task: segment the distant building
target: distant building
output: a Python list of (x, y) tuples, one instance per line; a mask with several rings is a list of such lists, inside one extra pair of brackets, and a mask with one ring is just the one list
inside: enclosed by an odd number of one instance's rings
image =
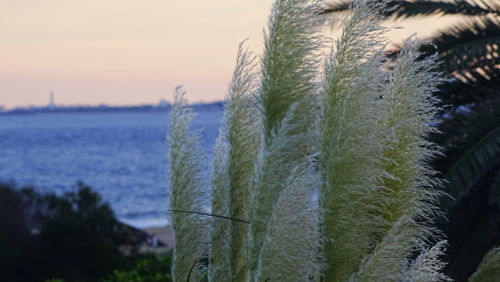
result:
[(170, 105), (165, 99), (161, 99), (159, 103), (158, 102), (158, 107), (162, 108), (166, 108), (170, 106)]

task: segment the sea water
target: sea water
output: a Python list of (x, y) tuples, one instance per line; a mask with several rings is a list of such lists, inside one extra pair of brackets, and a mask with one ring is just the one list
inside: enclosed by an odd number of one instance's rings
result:
[[(160, 225), (167, 223), (167, 173), (166, 140), (168, 111), (130, 111), (128, 112), (86, 112), (19, 114), (0, 115), (0, 182), (14, 184), (18, 187), (30, 186), (41, 192), (54, 192), (59, 194), (76, 189), (76, 183), (80, 181), (89, 186), (103, 197), (111, 206), (119, 219), (137, 227)], [(200, 110), (193, 122), (193, 129), (203, 128), (200, 151), (208, 156), (204, 164), (207, 169), (211, 161), (211, 154), (222, 115), (221, 109)]]

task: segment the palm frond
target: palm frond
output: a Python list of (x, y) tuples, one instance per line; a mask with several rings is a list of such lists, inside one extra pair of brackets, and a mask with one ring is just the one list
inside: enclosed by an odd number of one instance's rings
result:
[(470, 113), (468, 112), (456, 114), (452, 119), (446, 120), (438, 127), (444, 133), (441, 137), (437, 137), (436, 142), (445, 148), (444, 155), (446, 156), (435, 161), (434, 167), (443, 174), (444, 177), (448, 182), (446, 186), (446, 191), (452, 198), (443, 199), (442, 205), (445, 210), (449, 210), (462, 198), (468, 195), (471, 187), (471, 183), (475, 183), (488, 169), (492, 164), (500, 150), (500, 113), (500, 99), (496, 102), (472, 108)]
[[(468, 230), (461, 230), (465, 232), (459, 235), (460, 238), (450, 238), (450, 242), (449, 249), (443, 259), (449, 263), (444, 272), (456, 281), (465, 281), (475, 271), (489, 249), (493, 246), (498, 246), (500, 243), (499, 233), (500, 235), (500, 209), (491, 208), (479, 214), (474, 213), (474, 218), (470, 218), (470, 222), (462, 222)], [(477, 206), (469, 206), (474, 209)]]
[(443, 259), (449, 263), (445, 270), (448, 275), (458, 281), (465, 281), (476, 269), (487, 251), (500, 243), (500, 207), (491, 196), (493, 192), (500, 191), (500, 153), (481, 178), (475, 181), (469, 189), (467, 196), (460, 199), (456, 202), (453, 208), (447, 211), (446, 215), (447, 219), (439, 223), (449, 242), (449, 246)]
[[(449, 112), (454, 112), (461, 106), (465, 106), (470, 107), (471, 105), (488, 103), (500, 97), (500, 69), (495, 67), (484, 66), (480, 72), (474, 70), (469, 72), (475, 79), (458, 79), (457, 77), (449, 76), (450, 78), (449, 82), (442, 85), (437, 95), (441, 101), (441, 105)], [(487, 70), (487, 76), (484, 75)]]
[(494, 206), (498, 208), (500, 208), (500, 168), (494, 183), (491, 186), (491, 187), (488, 198), (489, 205)]
[[(500, 14), (500, 7), (492, 1), (444, 1), (426, 0), (412, 1), (397, 0), (393, 1), (388, 1), (387, 5), (390, 9), (385, 12), (385, 16), (397, 19), (402, 19), (421, 16), (440, 15), (456, 15), (477, 16), (481, 16), (489, 14)], [(344, 12), (347, 12), (352, 5), (354, 1), (350, 0), (343, 0), (329, 4), (318, 13), (323, 14), (332, 14)]]
[[(176, 88), (175, 101), (170, 114), (168, 135), (167, 139), (169, 160), (169, 188), (170, 210), (201, 211), (206, 203), (209, 192), (204, 189), (202, 168), (203, 158), (198, 149), (200, 136), (200, 131), (190, 131), (189, 127), (194, 116), (192, 110), (187, 107), (187, 103), (182, 88)], [(171, 220), (172, 226), (175, 231), (175, 245), (172, 268), (173, 281), (185, 281), (190, 277), (200, 279), (206, 274), (206, 266), (204, 262), (208, 257), (208, 243), (205, 239), (210, 237), (210, 226), (208, 218), (194, 213), (171, 213)]]
[[(258, 126), (259, 117), (255, 104), (254, 94), (255, 90), (255, 75), (253, 71), (253, 60), (251, 54), (243, 48), (243, 42), (239, 47), (236, 67), (226, 101), (224, 116), (219, 136), (217, 140), (216, 153), (214, 164), (212, 188), (213, 213), (222, 214), (234, 218), (249, 220), (252, 202), (252, 181), (261, 138)], [(246, 261), (248, 225), (241, 222), (214, 220), (214, 232), (212, 242), (212, 264), (213, 268), (212, 281), (224, 281), (243, 280), (247, 272), (248, 262)]]
[(494, 248), (487, 254), (483, 260), (475, 273), (469, 278), (468, 282), (493, 282), (497, 281), (500, 276), (500, 248)]
[(445, 198), (441, 201), (446, 213), (446, 219), (439, 223), (449, 241), (449, 247), (444, 258), (449, 264), (446, 270), (449, 276), (459, 281), (464, 281), (473, 273), (485, 254), (491, 247), (500, 244), (500, 208), (494, 198), (495, 191), (500, 191), (500, 118), (498, 114), (500, 107), (500, 100), (495, 102), (471, 108), (465, 112), (455, 114), (451, 119), (443, 122), (440, 127), (444, 133), (439, 141), (445, 149), (446, 158), (439, 159), (435, 166), (445, 174), (445, 178), (450, 182), (444, 187), (455, 199)]
[[(438, 54), (440, 58), (440, 70), (444, 72), (450, 80), (441, 86), (437, 95), (441, 101), (441, 105), (445, 106), (452, 111), (459, 106), (479, 102), (489, 101), (498, 98), (500, 94), (498, 90), (500, 83), (500, 54), (498, 49), (500, 45), (500, 20), (496, 17), (481, 17), (473, 19), (469, 19), (439, 32), (428, 38), (427, 43), (421, 45), (420, 50), (425, 56)], [(402, 46), (395, 44), (391, 51), (387, 51), (387, 56), (392, 59), (397, 58)]]
[(449, 72), (456, 72), (461, 75), (466, 79), (474, 80), (474, 76), (467, 76), (466, 73), (473, 71), (484, 66), (493, 66), (500, 63), (500, 19), (496, 18), (482, 17), (474, 19), (468, 20), (452, 26), (434, 35), (430, 39), (435, 45), (440, 57), (441, 57), (443, 70)]

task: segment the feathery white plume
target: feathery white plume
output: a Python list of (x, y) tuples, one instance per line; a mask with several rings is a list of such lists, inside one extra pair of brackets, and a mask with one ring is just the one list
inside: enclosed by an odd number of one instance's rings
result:
[[(439, 193), (436, 188), (439, 182), (427, 163), (438, 151), (425, 139), (434, 129), (432, 125), (436, 107), (432, 93), (440, 80), (432, 70), (435, 58), (420, 58), (415, 40), (407, 41), (392, 70), (388, 68), (381, 50), (385, 43), (386, 28), (380, 26), (380, 17), (387, 1), (356, 0), (343, 26), (343, 32), (327, 62), (322, 89), (318, 88), (317, 78), (320, 49), (324, 41), (318, 33), (323, 21), (314, 12), (314, 5), (308, 0), (276, 0), (270, 20), (261, 67), (261, 84), (256, 92), (251, 55), (240, 46), (236, 68), (229, 88), (223, 123), (216, 145), (212, 176), (212, 219), (190, 213), (201, 209), (207, 196), (200, 171), (201, 158), (197, 151), (199, 132), (188, 131), (193, 116), (179, 88), (171, 115), (169, 135), (171, 209), (185, 212), (171, 214), (177, 240), (173, 265), (174, 281), (198, 280), (206, 274), (206, 260), (210, 265), (209, 281), (448, 281), (447, 277), (440, 272), (444, 265), (439, 259), (445, 247), (444, 241), (431, 246), (440, 233), (430, 227), (429, 222), (438, 211), (435, 207)], [(312, 200), (314, 193), (319, 193), (319, 201)], [(206, 238), (211, 238), (211, 246), (207, 246)], [(418, 258), (410, 260), (418, 252)]]
[(318, 55), (323, 42), (323, 38), (317, 35), (323, 21), (314, 15), (315, 6), (310, 0), (277, 0), (274, 4), (270, 20), (268, 33), (265, 38), (265, 49), (262, 61), (261, 82), (259, 98), (259, 107), (262, 112), (263, 142), (257, 167), (256, 186), (249, 238), (251, 246), (250, 261), (251, 270), (255, 272), (258, 258), (262, 248), (266, 227), (271, 216), (272, 210), (284, 188), (283, 184), (296, 165), (309, 157), (315, 144), (315, 137), (314, 127), (316, 123), (317, 101), (315, 96), (317, 88), (315, 81), (318, 62)]
[(210, 227), (208, 218), (191, 212), (201, 212), (208, 193), (203, 184), (202, 163), (203, 157), (198, 149), (200, 135), (200, 131), (190, 131), (189, 126), (194, 116), (193, 112), (188, 108), (182, 87), (177, 87), (175, 95), (175, 102), (170, 113), (167, 141), (168, 145), (169, 187), (169, 194), (172, 226), (175, 234), (175, 246), (173, 259), (172, 272), (173, 281), (188, 281), (188, 277), (197, 281), (206, 274), (206, 266), (208, 258), (209, 236)]
[(446, 264), (440, 260), (440, 257), (444, 255), (444, 253), (447, 242), (443, 240), (437, 243), (437, 244), (426, 250), (423, 250), (419, 256), (412, 262), (405, 277), (402, 281), (407, 282), (427, 282), (454, 281), (443, 273), (443, 269)]
[[(255, 170), (255, 166), (260, 146), (261, 134), (258, 127), (259, 117), (254, 96), (255, 88), (255, 76), (253, 72), (253, 60), (250, 53), (244, 49), (242, 43), (239, 48), (236, 66), (226, 101), (224, 117), (216, 146), (212, 186), (212, 213), (247, 221), (250, 217), (254, 184), (252, 182)], [(212, 281), (243, 281), (248, 272), (247, 252), (248, 234), (248, 224), (243, 222), (214, 219), (214, 230), (212, 242)]]
[(385, 103), (381, 96), (386, 76), (383, 67), (380, 48), (385, 44), (384, 35), (387, 30), (380, 25), (377, 11), (383, 8), (382, 4), (372, 4), (367, 0), (359, 0), (354, 3), (351, 14), (344, 23), (342, 33), (326, 65), (320, 133), (321, 137), (320, 168), (324, 184), (320, 194), (320, 206), (322, 210), (322, 229), (324, 244), (324, 255), (328, 264), (324, 274), (326, 281), (346, 281), (351, 273), (357, 270), (363, 258), (374, 249), (376, 241), (374, 237), (382, 222), (377, 213), (373, 211), (383, 199), (379, 197), (379, 191), (382, 187), (382, 179), (388, 175), (383, 168), (383, 154), (386, 144), (386, 137), (389, 131), (382, 122), (385, 118)]
[(267, 228), (264, 242), (257, 270), (256, 281), (320, 281), (321, 273), (319, 219), (317, 203), (313, 202), (312, 193), (317, 190), (320, 184), (319, 174), (312, 161), (306, 161), (302, 166), (294, 169), (285, 183), (285, 187), (275, 205)]

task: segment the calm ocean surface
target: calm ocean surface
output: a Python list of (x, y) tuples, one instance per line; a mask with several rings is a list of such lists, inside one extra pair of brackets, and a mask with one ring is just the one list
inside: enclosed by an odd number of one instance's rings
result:
[[(90, 186), (109, 202), (120, 220), (138, 227), (166, 224), (167, 197), (166, 168), (166, 148), (167, 112), (96, 112), (94, 113), (56, 113), (5, 115), (0, 115), (0, 181), (15, 184), (19, 186), (32, 186), (41, 191), (50, 191), (61, 193), (75, 189), (77, 180)], [(204, 128), (201, 150), (207, 153), (212, 150), (222, 115), (222, 110), (199, 111), (192, 128)]]

